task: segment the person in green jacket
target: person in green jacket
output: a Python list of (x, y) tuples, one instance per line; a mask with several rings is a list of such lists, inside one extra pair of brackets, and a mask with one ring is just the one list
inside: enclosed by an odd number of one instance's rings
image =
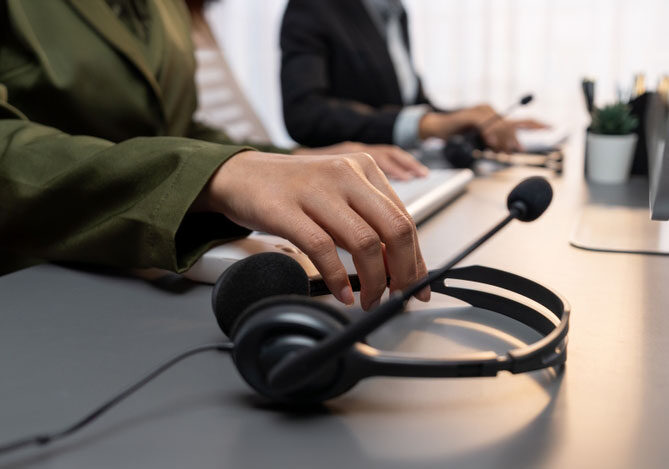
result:
[[(335, 244), (351, 252), (362, 283), (361, 302), (365, 310), (377, 303), (386, 286), (385, 254), (391, 290), (402, 288), (427, 274), (414, 224), (373, 159), (363, 152), (344, 155), (292, 155), (265, 153), (231, 142), (223, 132), (200, 125), (191, 119), (196, 106), (193, 57), (187, 10), (182, 0), (0, 0), (0, 274), (43, 260), (66, 261), (134, 268), (155, 267), (181, 272), (190, 267), (211, 245), (248, 234), (249, 229), (263, 230), (287, 238), (308, 254), (339, 301), (349, 304), (354, 301), (346, 271), (336, 253)], [(418, 297), (427, 301), (430, 292), (426, 288)]]

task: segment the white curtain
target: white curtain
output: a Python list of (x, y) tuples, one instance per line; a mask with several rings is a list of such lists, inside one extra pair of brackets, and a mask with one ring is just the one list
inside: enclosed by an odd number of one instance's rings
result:
[[(649, 88), (654, 88), (661, 75), (669, 73), (669, 0), (404, 0), (409, 14), (414, 62), (423, 79), (429, 96), (439, 105), (449, 108), (487, 102), (501, 110), (527, 92), (534, 93), (535, 102), (521, 113), (533, 115), (556, 125), (577, 129), (587, 122), (580, 85), (583, 76), (596, 79), (598, 105), (612, 101), (620, 90), (626, 94), (631, 87), (634, 74), (644, 73)], [(279, 80), (280, 55), (278, 41), (281, 16), (287, 0), (222, 0), (209, 7), (208, 16), (216, 36), (248, 97), (276, 142), (284, 145), (290, 142), (283, 126)]]

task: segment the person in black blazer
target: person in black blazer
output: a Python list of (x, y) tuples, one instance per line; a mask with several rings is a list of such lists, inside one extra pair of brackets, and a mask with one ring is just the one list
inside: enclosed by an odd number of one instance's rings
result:
[[(305, 146), (322, 146), (344, 141), (357, 141), (367, 143), (394, 143), (406, 148), (415, 147), (420, 140), (429, 137), (447, 138), (452, 135), (478, 126), (496, 114), (490, 106), (484, 105), (448, 112), (437, 109), (425, 94), (420, 80), (411, 65), (407, 15), (399, 0), (290, 0), (284, 13), (280, 41), (282, 52), (281, 81), (285, 124), (292, 139)], [(510, 151), (520, 149), (514, 130), (519, 127), (541, 127), (533, 121), (514, 122), (502, 120), (482, 132), (485, 143), (494, 149)]]

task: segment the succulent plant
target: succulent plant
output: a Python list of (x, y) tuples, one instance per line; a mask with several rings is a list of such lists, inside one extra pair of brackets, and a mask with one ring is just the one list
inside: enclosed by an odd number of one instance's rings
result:
[(631, 114), (631, 108), (625, 103), (619, 102), (614, 104), (608, 105), (602, 108), (596, 108), (592, 115), (592, 122), (590, 128), (590, 132), (597, 134), (612, 135), (624, 135), (632, 133), (637, 127), (639, 122), (637, 118)]

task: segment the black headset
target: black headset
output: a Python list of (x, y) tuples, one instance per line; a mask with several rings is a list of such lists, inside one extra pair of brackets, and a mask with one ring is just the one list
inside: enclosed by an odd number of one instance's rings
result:
[(478, 132), (452, 135), (445, 143), (442, 152), (444, 159), (454, 168), (461, 169), (465, 168), (472, 169), (476, 166), (477, 162), (490, 162), (503, 167), (521, 166), (550, 169), (557, 173), (561, 173), (563, 168), (563, 155), (559, 148), (547, 148), (546, 150), (534, 151), (532, 159), (523, 158), (519, 159), (510, 154), (485, 152), (486, 146)]
[[(218, 324), (233, 343), (232, 356), (239, 373), (254, 390), (272, 401), (287, 404), (313, 404), (333, 398), (347, 391), (363, 378), (374, 376), (434, 377), (461, 377), (494, 376), (500, 371), (518, 373), (562, 365), (566, 359), (566, 342), (570, 310), (566, 301), (542, 285), (517, 275), (488, 267), (476, 266), (457, 268), (452, 267), (514, 218), (529, 221), (536, 219), (550, 203), (552, 192), (546, 179), (534, 177), (522, 182), (508, 197), (510, 214), (492, 230), (445, 266), (430, 272), (427, 278), (403, 291), (394, 293), (387, 301), (352, 323), (339, 309), (310, 297), (329, 293), (321, 280), (310, 280), (300, 265), (290, 257), (279, 253), (258, 254), (233, 264), (217, 281), (212, 294), (212, 305)], [(510, 351), (504, 355), (488, 352), (451, 359), (422, 359), (377, 350), (363, 341), (367, 335), (404, 309), (406, 302), (428, 284), (433, 292), (454, 297), (471, 305), (504, 315), (523, 323), (541, 334), (542, 338), (533, 344)], [(458, 279), (476, 283), (479, 287), (466, 288), (446, 286), (446, 279)], [(354, 274), (350, 277), (353, 290), (359, 290), (359, 279)], [(497, 287), (494, 293), (489, 287)]]
[[(471, 305), (505, 315), (530, 327), (543, 336), (539, 341), (499, 356), (492, 351), (451, 359), (422, 359), (378, 350), (361, 341), (318, 359), (307, 368), (301, 367), (287, 379), (280, 379), (281, 364), (285, 373), (288, 365), (298, 357), (318, 353), (318, 344), (341, 337), (355, 325), (337, 308), (309, 297), (311, 283), (299, 263), (285, 255), (277, 253), (262, 253), (238, 262), (219, 279), (213, 293), (213, 306), (219, 326), (234, 343), (232, 356), (239, 373), (254, 390), (272, 401), (289, 404), (313, 404), (333, 398), (347, 391), (363, 378), (375, 376), (428, 377), (473, 377), (494, 376), (500, 371), (520, 373), (563, 364), (566, 359), (566, 340), (569, 318), (569, 306), (565, 300), (542, 285), (517, 275), (488, 267), (474, 266), (452, 269), (430, 283), (432, 292), (444, 294), (461, 300)], [(552, 318), (533, 305), (482, 289), (450, 287), (445, 284), (446, 279), (459, 279), (500, 288), (534, 302), (547, 310)], [(232, 309), (228, 300), (229, 294), (256, 283), (270, 288), (258, 290), (257, 299), (241, 311)], [(371, 318), (380, 308), (368, 313)]]
[[(0, 445), (0, 455), (31, 446), (43, 446), (76, 433), (169, 368), (190, 356), (209, 351), (230, 353), (241, 376), (256, 391), (273, 402), (291, 405), (319, 403), (343, 394), (362, 379), (373, 376), (422, 377), (471, 377), (494, 376), (501, 371), (520, 373), (550, 367), (560, 367), (565, 363), (570, 310), (566, 301), (544, 286), (514, 274), (483, 266), (453, 267), (512, 220), (532, 221), (543, 213), (552, 200), (552, 190), (545, 178), (533, 177), (521, 182), (508, 196), (509, 215), (441, 268), (429, 272), (427, 277), (404, 290), (393, 293), (389, 299), (354, 322), (336, 308), (310, 297), (330, 293), (322, 280), (311, 280), (296, 260), (279, 253), (261, 253), (237, 262), (221, 275), (212, 291), (212, 305), (218, 324), (231, 341), (195, 346), (169, 359), (74, 423), (54, 432), (36, 434)], [(485, 352), (449, 359), (428, 359), (378, 350), (365, 343), (365, 337), (404, 309), (408, 300), (427, 285), (433, 292), (451, 296), (474, 306), (507, 316), (536, 330), (542, 337), (536, 342), (500, 355), (493, 352)], [(457, 287), (445, 285), (448, 279), (464, 280), (479, 287)], [(349, 279), (354, 290), (360, 290), (359, 277), (352, 275)]]

